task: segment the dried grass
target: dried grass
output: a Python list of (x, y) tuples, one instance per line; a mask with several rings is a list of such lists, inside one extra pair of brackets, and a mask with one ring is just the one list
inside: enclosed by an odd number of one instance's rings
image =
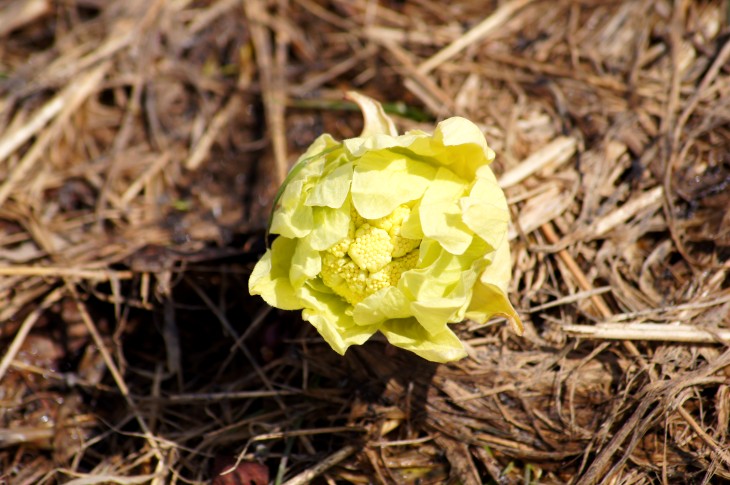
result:
[[(7, 1), (0, 4), (0, 354), (0, 483), (232, 483), (233, 477), (285, 483), (712, 483), (730, 479), (730, 52), (727, 1), (542, 2), (534, 0), (433, 2), (281, 0)], [(359, 89), (388, 103), (402, 128), (427, 127), (437, 118), (461, 114), (479, 123), (498, 154), (496, 167), (513, 209), (514, 300), (525, 319), (526, 337), (517, 339), (500, 326), (459, 325), (471, 356), (456, 364), (435, 366), (375, 341), (337, 357), (295, 314), (273, 311), (245, 293), (247, 275), (263, 247), (263, 231), (273, 193), (293, 159), (323, 130), (344, 138), (358, 133), (361, 121), (341, 97), (345, 89)]]

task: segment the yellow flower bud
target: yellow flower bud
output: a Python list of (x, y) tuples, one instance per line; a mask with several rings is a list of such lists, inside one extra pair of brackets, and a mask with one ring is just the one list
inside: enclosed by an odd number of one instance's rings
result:
[(268, 304), (283, 309), (303, 309), (303, 318), (313, 324), (330, 346), (342, 355), (350, 345), (361, 344), (379, 330), (389, 342), (438, 363), (465, 357), (463, 345), (448, 325), (468, 319), (483, 323), (493, 316), (505, 316), (519, 335), (523, 332), (521, 323), (506, 294), (511, 268), (507, 231), (509, 216), (506, 200), (489, 166), (495, 156), (477, 126), (463, 118), (453, 117), (438, 124), (433, 134), (414, 130), (398, 136), (394, 124), (376, 101), (357, 93), (347, 93), (364, 112), (365, 124), (362, 136), (338, 142), (326, 134), (317, 139), (295, 165), (277, 195), (269, 231), (278, 235), (270, 248), (255, 267), (249, 281), (249, 292), (261, 295)]

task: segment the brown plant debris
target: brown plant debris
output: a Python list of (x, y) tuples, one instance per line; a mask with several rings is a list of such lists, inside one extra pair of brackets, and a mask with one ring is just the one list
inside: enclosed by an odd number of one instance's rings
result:
[[(108, 0), (4, 0), (0, 10), (0, 483), (368, 483), (567, 483), (576, 484), (717, 483), (730, 478), (730, 2), (723, 0), (685, 1), (395, 0)], [(444, 116), (463, 115), (477, 122), (498, 154), (495, 166), (512, 208), (513, 298), (527, 327), (524, 339), (512, 336), (499, 325), (482, 327), (466, 322), (457, 327), (471, 354), (459, 363), (436, 366), (390, 348), (377, 339), (339, 358), (295, 313), (274, 311), (246, 293), (248, 273), (264, 248), (264, 227), (277, 185), (296, 156), (322, 131), (346, 138), (359, 133), (361, 120), (341, 95), (352, 88), (382, 100), (404, 128), (428, 128)]]

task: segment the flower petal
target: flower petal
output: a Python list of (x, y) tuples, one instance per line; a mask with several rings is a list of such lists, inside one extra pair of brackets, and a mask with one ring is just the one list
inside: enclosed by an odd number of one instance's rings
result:
[(417, 240), (423, 239), (424, 235), (421, 227), (420, 216), (420, 201), (418, 201), (413, 206), (407, 218), (403, 222), (401, 226), (401, 236), (405, 238)]
[(495, 157), (494, 151), (489, 147), (481, 130), (473, 122), (461, 117), (452, 117), (439, 123), (433, 135), (434, 144), (441, 145), (447, 150), (448, 156), (440, 156), (439, 160), (443, 162), (457, 175), (467, 180), (474, 179), (477, 169), (492, 162)]
[(466, 182), (448, 169), (442, 167), (437, 171), (434, 179), (426, 190), (420, 203), (419, 214), (423, 233), (426, 238), (431, 238), (439, 242), (445, 249), (453, 254), (461, 254), (468, 248), (472, 241), (472, 233), (462, 220), (461, 211), (457, 203), (466, 189)]
[(449, 299), (451, 298), (440, 298), (424, 301), (416, 301), (411, 303), (410, 307), (412, 314), (429, 334), (434, 335), (441, 333), (449, 321), (453, 320), (453, 316), (463, 307), (466, 302), (465, 298)]
[(319, 274), (321, 270), (321, 258), (319, 252), (311, 246), (309, 237), (297, 239), (297, 244), (291, 259), (291, 264), (289, 274), (289, 279), (292, 285), (295, 289), (300, 287), (308, 280), (316, 278)]
[[(294, 180), (301, 180), (301, 187), (310, 176), (320, 174), (325, 166), (325, 155), (335, 153), (339, 150), (341, 153), (341, 143), (337, 142), (328, 134), (324, 134), (317, 138), (302, 156), (294, 164), (279, 188), (274, 198), (272, 206), (272, 212), (269, 218), (269, 232), (274, 232), (271, 228), (276, 212), (282, 208), (281, 200), (284, 194)], [(290, 191), (289, 199), (292, 194), (299, 195), (299, 192)], [(290, 200), (285, 206), (291, 206)]]
[(492, 261), (484, 270), (474, 287), (471, 302), (464, 316), (478, 323), (484, 323), (494, 316), (503, 316), (509, 320), (514, 332), (519, 335), (523, 334), (524, 329), (519, 316), (514, 309), (507, 296), (507, 287), (510, 279), (511, 263), (508, 241), (503, 242), (492, 256)]
[(404, 135), (396, 136), (381, 134), (377, 134), (366, 137), (359, 137), (347, 139), (342, 142), (345, 149), (353, 158), (358, 158), (367, 153), (384, 150), (406, 152), (413, 154), (419, 153), (411, 148), (420, 145), (430, 146), (430, 136), (426, 133), (413, 130)]
[(482, 258), (487, 249), (486, 244), (479, 239), (475, 239), (469, 249), (460, 255), (451, 254), (433, 240), (424, 240), (421, 244), (419, 263), (416, 268), (403, 273), (397, 285), (406, 296), (414, 301), (425, 302), (431, 300), (456, 297), (459, 286), (475, 282), (487, 262)]
[(396, 287), (388, 287), (380, 290), (364, 299), (353, 308), (353, 317), (356, 323), (360, 325), (377, 325), (388, 319), (392, 319), (405, 318), (411, 316), (410, 307), (410, 302), (402, 292)]
[(317, 157), (322, 157), (325, 153), (341, 146), (341, 142), (336, 141), (330, 134), (325, 133), (315, 139), (305, 152), (299, 158), (292, 169), (304, 161)]
[(411, 351), (423, 358), (431, 361), (443, 363), (461, 359), (467, 355), (462, 343), (449, 327), (445, 327), (444, 331), (436, 335), (429, 334), (418, 322), (414, 317), (405, 319), (389, 320), (379, 329), (392, 345)]
[(469, 303), (473, 287), (486, 263), (483, 257), (488, 245), (479, 239), (475, 239), (470, 248), (461, 255), (454, 255), (445, 250), (435, 241), (425, 240), (421, 247), (421, 259), (417, 268), (404, 273), (397, 286), (412, 300), (410, 308), (412, 313), (429, 333), (436, 334), (442, 332), (447, 323), (454, 323), (462, 320)]
[(478, 323), (484, 323), (495, 316), (501, 316), (506, 318), (510, 323), (513, 330), (517, 335), (521, 335), (525, 332), (519, 316), (512, 306), (505, 293), (495, 286), (478, 282), (474, 288), (471, 303), (465, 314), (465, 317)]
[(369, 339), (378, 329), (376, 325), (357, 325), (349, 314), (349, 305), (340, 297), (331, 293), (325, 293), (317, 291), (312, 288), (306, 286), (302, 288), (301, 297), (306, 307), (302, 313), (304, 320), (308, 321), (313, 325), (328, 344), (338, 353), (342, 355), (350, 345), (360, 345)]
[(498, 184), (491, 170), (487, 165), (479, 169), (479, 176), (472, 186), (469, 196), (461, 198), (459, 203), (462, 214), (462, 218), (467, 227), (487, 242), (493, 251), (499, 246), (506, 236), (510, 216), (504, 194)]
[(297, 241), (283, 237), (277, 237), (271, 247), (257, 263), (254, 268), (249, 280), (249, 292), (253, 295), (260, 295), (269, 305), (286, 310), (302, 309), (303, 305), (296, 293), (289, 279), (289, 273), (292, 257), (296, 247)]
[(302, 195), (304, 190), (305, 180), (301, 179), (295, 179), (290, 182), (284, 190), (280, 198), (271, 222), (270, 232), (274, 234), (279, 234), (290, 239), (304, 237), (313, 229), (313, 217), (312, 208), (301, 203)]
[(507, 293), (509, 282), (511, 278), (511, 269), (512, 265), (511, 260), (509, 243), (506, 237), (493, 253), (489, 254), (489, 263), (482, 272), (479, 279), (483, 283), (493, 285), (500, 289), (503, 293)]
[(435, 173), (435, 169), (427, 164), (385, 151), (365, 153), (355, 166), (353, 175), (351, 192), (353, 205), (360, 215), (368, 219), (376, 219), (387, 216), (398, 206), (421, 197)]
[(323, 174), (319, 181), (312, 189), (305, 201), (305, 205), (312, 206), (324, 206), (332, 208), (340, 208), (346, 199), (350, 188), (350, 184), (352, 179), (353, 167), (352, 163), (347, 163), (338, 167), (331, 172)]
[(350, 220), (350, 202), (346, 201), (339, 209), (333, 209), (329, 207), (313, 207), (313, 228), (308, 237), (313, 248), (319, 251), (327, 249), (348, 235), (349, 224)]
[(397, 136), (397, 130), (391, 118), (385, 112), (381, 104), (369, 97), (354, 91), (347, 91), (346, 97), (357, 103), (362, 111), (364, 119), (364, 126), (361, 137), (368, 137), (377, 134), (385, 134), (393, 136)]

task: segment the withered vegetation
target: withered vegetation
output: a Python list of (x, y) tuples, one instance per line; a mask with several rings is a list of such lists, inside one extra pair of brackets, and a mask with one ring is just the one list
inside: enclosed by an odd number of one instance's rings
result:
[[(437, 0), (5, 0), (0, 11), (0, 483), (267, 483), (622, 483), (715, 483), (730, 479), (730, 7), (729, 1)], [(460, 115), (479, 123), (498, 156), (495, 166), (513, 211), (514, 302), (525, 320), (526, 337), (512, 336), (505, 325), (457, 325), (471, 356), (452, 365), (433, 365), (374, 341), (338, 357), (295, 312), (279, 312), (247, 294), (247, 275), (264, 248), (264, 231), (273, 194), (290, 164), (315, 137), (326, 130), (339, 138), (357, 135), (363, 122), (341, 95), (352, 88), (384, 101), (402, 129), (430, 127), (445, 116)]]

